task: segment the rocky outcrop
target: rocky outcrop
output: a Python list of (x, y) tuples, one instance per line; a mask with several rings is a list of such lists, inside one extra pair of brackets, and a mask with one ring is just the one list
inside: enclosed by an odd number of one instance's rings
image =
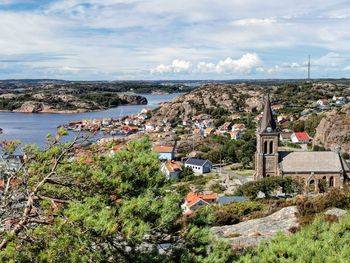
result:
[(347, 214), (347, 211), (339, 208), (333, 207), (334, 208), (329, 208), (324, 214), (326, 215), (335, 216), (339, 218), (340, 217), (345, 216), (343, 215)]
[(262, 109), (262, 101), (263, 88), (260, 86), (241, 84), (234, 85), (214, 84), (206, 85), (202, 87), (181, 96), (177, 97), (171, 102), (162, 104), (160, 108), (153, 115), (152, 120), (156, 122), (165, 120), (171, 122), (182, 120), (185, 118), (189, 118), (200, 113), (222, 109), (230, 112), (234, 112), (246, 106), (253, 107), (257, 107), (258, 110)]
[(211, 232), (218, 238), (223, 238), (231, 243), (232, 247), (237, 249), (250, 247), (258, 245), (262, 241), (267, 241), (269, 240), (280, 231), (286, 234), (290, 234), (299, 226), (298, 221), (296, 215), (298, 211), (295, 205), (294, 206), (286, 207), (266, 217), (257, 219), (250, 220), (236, 224), (237, 225), (230, 225), (218, 227), (212, 227)]
[(133, 105), (147, 105), (148, 103), (147, 99), (145, 97), (137, 95), (124, 95), (120, 96), (120, 99), (128, 104)]
[(13, 111), (17, 112), (30, 113), (36, 113), (44, 111), (42, 110), (47, 106), (42, 103), (43, 102), (28, 101), (26, 102), (24, 102), (21, 107)]
[(314, 146), (320, 146), (329, 149), (333, 150), (337, 147), (340, 147), (342, 153), (348, 153), (350, 150), (350, 105), (346, 105), (345, 107), (340, 110), (335, 110), (327, 114), (321, 121), (316, 130), (313, 142)]

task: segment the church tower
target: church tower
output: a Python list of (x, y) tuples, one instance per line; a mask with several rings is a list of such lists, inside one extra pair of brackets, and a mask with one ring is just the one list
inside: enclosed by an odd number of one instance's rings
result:
[(267, 96), (264, 107), (263, 115), (259, 129), (257, 131), (257, 147), (255, 157), (255, 180), (257, 180), (266, 177), (274, 176), (278, 176), (278, 166), (279, 156), (278, 151), (279, 135), (279, 131), (278, 129), (272, 113), (271, 104), (269, 96)]

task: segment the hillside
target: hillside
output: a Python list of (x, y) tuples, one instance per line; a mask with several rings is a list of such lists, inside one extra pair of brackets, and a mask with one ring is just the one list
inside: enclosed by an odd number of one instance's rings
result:
[(323, 147), (327, 149), (331, 149), (333, 150), (337, 147), (341, 146), (341, 153), (349, 153), (350, 149), (350, 137), (349, 133), (350, 129), (350, 105), (348, 105), (340, 110), (335, 110), (327, 114), (321, 121), (316, 130), (316, 134), (314, 138), (314, 145), (316, 146)]
[(299, 113), (306, 108), (310, 108), (315, 106), (317, 100), (324, 98), (329, 99), (335, 96), (350, 96), (350, 86), (340, 83), (337, 84), (324, 81), (319, 81), (312, 83), (304, 83), (262, 84), (249, 84), (245, 83), (237, 84), (207, 84), (175, 99), (169, 103), (165, 103), (153, 113), (152, 121), (157, 122), (162, 122), (167, 121), (172, 123), (176, 123), (201, 113), (207, 113), (217, 117), (234, 112), (243, 111), (250, 111), (255, 108), (258, 113), (261, 110), (264, 96), (269, 93), (274, 104), (282, 104), (286, 107), (279, 112), (284, 113)]
[(171, 102), (162, 104), (160, 108), (156, 110), (152, 118), (152, 121), (162, 121), (166, 120), (172, 123), (202, 113), (208, 113), (214, 115), (219, 115), (231, 112), (234, 112), (245, 107), (256, 107), (259, 111), (262, 107), (263, 86), (259, 86), (242, 84), (233, 85), (221, 84), (208, 84), (210, 85), (205, 85), (191, 92), (176, 98)]

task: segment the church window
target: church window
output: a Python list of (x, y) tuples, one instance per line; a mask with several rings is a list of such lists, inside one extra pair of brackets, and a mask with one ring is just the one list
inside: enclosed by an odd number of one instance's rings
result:
[(334, 176), (330, 177), (329, 182), (329, 187), (334, 187), (334, 177), (332, 177)]
[(268, 148), (267, 150), (268, 146), (268, 142), (266, 140), (264, 143), (264, 154), (267, 154), (268, 152)]
[(270, 141), (269, 149), (269, 153), (272, 154), (273, 152), (273, 141)]
[(315, 188), (315, 181), (313, 180), (312, 179), (309, 183), (310, 190), (314, 190)]

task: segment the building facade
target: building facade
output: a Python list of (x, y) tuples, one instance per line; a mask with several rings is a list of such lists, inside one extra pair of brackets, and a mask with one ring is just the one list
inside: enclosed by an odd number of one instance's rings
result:
[(344, 182), (350, 178), (350, 169), (347, 163), (340, 155), (340, 153), (331, 151), (315, 152), (310, 151), (282, 152), (278, 151), (280, 132), (277, 126), (272, 113), (270, 100), (268, 96), (265, 102), (264, 110), (260, 126), (256, 133), (257, 139), (257, 147), (255, 157), (255, 180), (273, 176), (290, 176), (303, 183), (306, 191), (317, 192), (334, 187), (339, 188), (343, 187)]

